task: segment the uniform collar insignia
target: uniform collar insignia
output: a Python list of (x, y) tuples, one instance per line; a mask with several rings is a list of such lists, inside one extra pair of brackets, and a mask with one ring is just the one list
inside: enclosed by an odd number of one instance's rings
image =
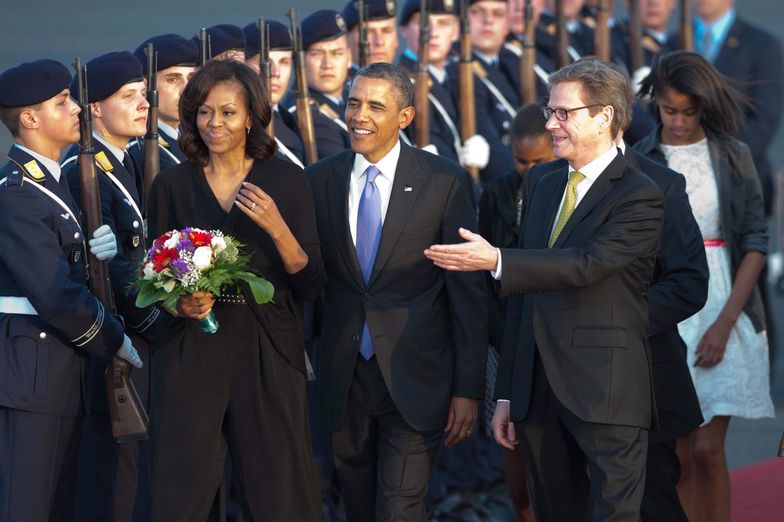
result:
[(45, 179), (45, 175), (43, 171), (39, 165), (38, 165), (37, 161), (33, 159), (23, 165), (24, 168), (31, 179), (41, 184)]
[(113, 172), (113, 167), (105, 152), (101, 151), (95, 154), (95, 159), (96, 165), (100, 168), (105, 172)]

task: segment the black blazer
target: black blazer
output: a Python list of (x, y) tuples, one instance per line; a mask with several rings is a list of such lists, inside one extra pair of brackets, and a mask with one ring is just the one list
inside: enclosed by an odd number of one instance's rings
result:
[(517, 421), (526, 419), (530, 404), (535, 346), (539, 354), (554, 394), (565, 407), (585, 421), (649, 428), (652, 418), (652, 396), (647, 334), (648, 312), (645, 294), (653, 271), (663, 215), (662, 194), (655, 184), (619, 154), (593, 184), (566, 224), (552, 248), (547, 247), (551, 229), (558, 211), (568, 175), (568, 167), (539, 178), (531, 190), (520, 239), (521, 249), (502, 249), (501, 293), (522, 295), (515, 305), (509, 304), (507, 325), (496, 387), (496, 399), (511, 399), (511, 419)]
[(464, 170), (452, 162), (401, 143), (401, 151), (374, 268), (367, 285), (362, 275), (349, 229), (348, 190), (355, 153), (349, 150), (307, 168), (315, 202), (318, 227), (328, 279), (324, 299), (324, 317), (320, 342), (319, 367), (322, 412), (326, 426), (333, 431), (339, 427), (358, 354), (359, 341), (364, 321), (368, 322), (379, 367), (392, 399), (405, 420), (417, 430), (444, 429), (452, 396), (479, 398), (483, 397), (487, 339), (487, 311), (485, 282), (481, 273), (447, 272), (437, 267), (424, 256), (423, 250), (432, 244), (457, 243), (459, 226), (476, 231), (476, 219), (471, 197), (471, 182)]

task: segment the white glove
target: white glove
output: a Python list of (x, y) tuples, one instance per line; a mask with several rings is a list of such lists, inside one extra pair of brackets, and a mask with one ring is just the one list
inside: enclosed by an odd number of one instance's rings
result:
[(114, 258), (118, 251), (115, 236), (111, 229), (108, 225), (105, 224), (96, 229), (93, 234), (93, 238), (89, 240), (89, 247), (90, 251), (99, 261), (108, 261)]
[(434, 144), (429, 144), (421, 148), (421, 150), (428, 152), (435, 155), (439, 155), (437, 148)]
[(461, 165), (465, 167), (475, 167), (481, 169), (488, 165), (490, 154), (490, 146), (483, 136), (477, 134), (466, 139), (459, 152), (459, 160)]
[(126, 334), (124, 337), (123, 343), (121, 347), (116, 354), (119, 357), (125, 360), (135, 367), (138, 368), (142, 368), (143, 364), (139, 355), (137, 351), (133, 345), (129, 337)]
[(781, 277), (784, 264), (781, 252), (775, 252), (767, 255), (767, 280), (770, 285), (777, 285), (780, 277)]
[(632, 89), (635, 94), (639, 92), (642, 81), (650, 74), (651, 70), (650, 66), (643, 66), (633, 72), (631, 82)]

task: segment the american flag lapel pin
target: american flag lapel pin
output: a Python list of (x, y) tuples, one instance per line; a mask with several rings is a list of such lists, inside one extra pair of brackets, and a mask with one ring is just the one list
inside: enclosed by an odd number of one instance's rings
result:
[(404, 192), (412, 192), (413, 188), (410, 186), (406, 185), (405, 187), (404, 185)]

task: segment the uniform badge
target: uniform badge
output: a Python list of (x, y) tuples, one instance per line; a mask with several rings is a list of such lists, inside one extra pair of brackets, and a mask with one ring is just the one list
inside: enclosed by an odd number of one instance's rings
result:
[(73, 262), (74, 264), (78, 263), (81, 258), (81, 251), (80, 249), (76, 249), (73, 253), (73, 258), (72, 256)]
[(732, 36), (731, 36), (727, 38), (727, 46), (731, 48), (735, 48), (739, 46), (739, 41), (736, 37)]
[(133, 235), (132, 238), (132, 244), (133, 248), (137, 248), (139, 246), (140, 242), (140, 236), (138, 235)]
[(164, 139), (159, 136), (159, 145), (163, 146), (165, 148), (169, 148), (170, 146), (170, 144)]
[(98, 166), (105, 172), (113, 172), (113, 167), (105, 152), (100, 150), (95, 156), (95, 161)]
[(32, 160), (24, 164), (24, 168), (33, 180), (37, 182), (41, 182), (45, 179), (45, 175), (38, 164), (35, 160)]
[(454, 0), (444, 0), (443, 3), (445, 11), (450, 12), (454, 11)]
[(386, 3), (386, 8), (387, 12), (390, 17), (394, 16), (396, 11), (395, 1), (393, 0), (387, 0)]
[(555, 23), (551, 23), (545, 27), (545, 31), (549, 34), (551, 35), (555, 35), (557, 27)]
[(339, 13), (335, 13), (335, 18), (336, 24), (340, 31), (345, 32), (347, 32), (347, 27), (343, 18)]

